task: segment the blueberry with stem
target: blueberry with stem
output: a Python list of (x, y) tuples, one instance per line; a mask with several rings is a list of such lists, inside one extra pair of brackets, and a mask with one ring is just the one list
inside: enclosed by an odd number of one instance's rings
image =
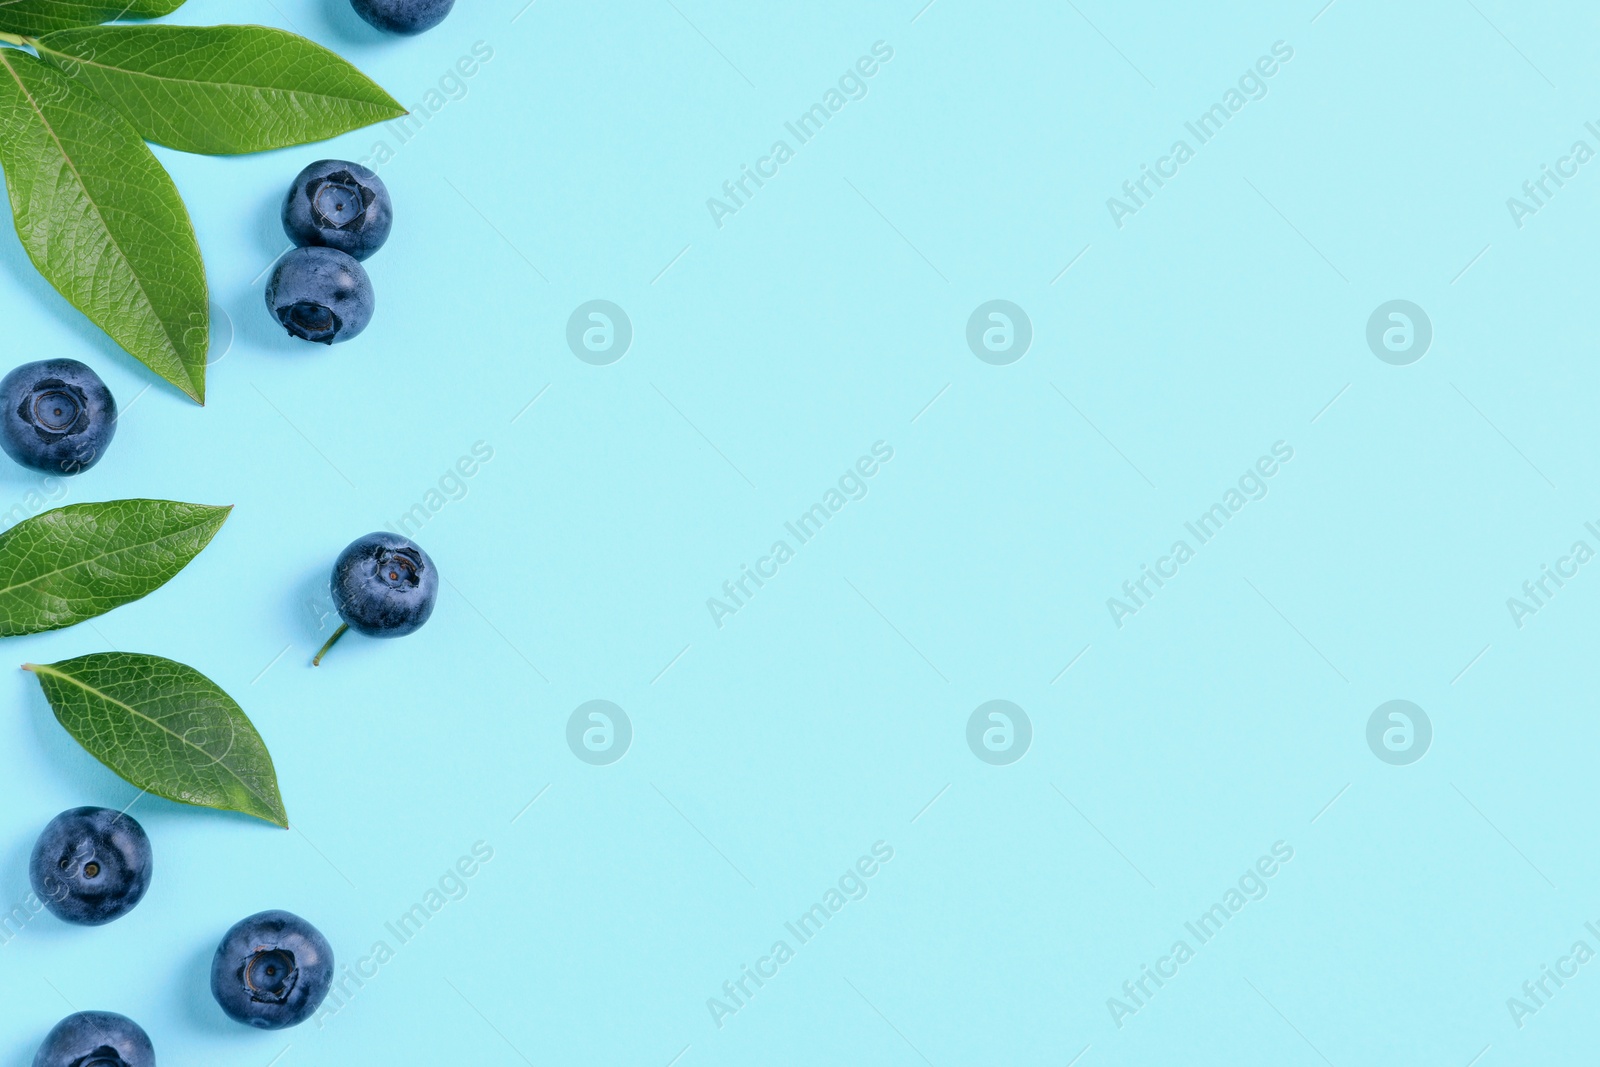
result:
[(395, 534), (376, 532), (357, 539), (345, 548), (336, 561), (330, 581), (330, 594), (342, 622), (314, 658), (313, 665), (318, 665), (329, 649), (350, 629), (367, 636), (387, 638), (405, 636), (420, 628), (430, 617), (437, 597), (438, 573), (431, 559), (415, 542)]

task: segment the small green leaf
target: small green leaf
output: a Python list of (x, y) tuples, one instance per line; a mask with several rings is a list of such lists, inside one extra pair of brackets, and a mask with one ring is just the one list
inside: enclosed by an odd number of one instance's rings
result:
[(95, 27), (48, 34), (36, 44), (40, 55), (67, 74), (83, 80), (120, 111), (145, 139), (183, 151), (207, 154), (241, 154), (318, 141), (407, 113), (388, 93), (335, 53), (290, 32), (259, 26), (213, 26), (148, 25)]
[(14, 33), (34, 35), (77, 26), (97, 25), (116, 19), (136, 19), (160, 17), (177, 10), (185, 0), (0, 0), (0, 29)]
[(0, 47), (0, 155), (18, 235), (37, 268), (56, 289), (132, 355), (203, 404), (205, 360), (209, 342), (208, 290), (199, 248), (188, 213), (172, 181), (135, 130), (92, 90), (20, 50)]
[(229, 515), (232, 507), (200, 505), (160, 500), (132, 499), (70, 505), (25, 520), (0, 535), (0, 637), (31, 634), (70, 626), (147, 595), (177, 574), (207, 545)]
[(245, 813), (286, 828), (288, 823), (270, 754), (247, 715), (220, 687), (189, 666), (151, 655), (115, 652), (93, 654), (48, 665), (24, 664), (38, 679), (58, 721), (89, 753), (137, 788), (182, 803)]

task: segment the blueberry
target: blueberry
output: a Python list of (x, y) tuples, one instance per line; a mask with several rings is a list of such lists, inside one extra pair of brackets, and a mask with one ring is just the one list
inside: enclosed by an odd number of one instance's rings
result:
[(273, 271), (266, 288), (266, 303), (269, 310), (292, 337), (331, 345), (357, 336), (369, 324), (374, 308), (374, 294), (368, 274), (356, 259), (334, 248), (304, 247), (290, 250)]
[(0, 380), (0, 447), (17, 463), (46, 473), (72, 475), (89, 469), (101, 458), (116, 431), (117, 409), (112, 394), (95, 372), (83, 363), (69, 359), (55, 359), (23, 364)]
[(213, 995), (225, 1013), (235, 1021), (264, 1029), (280, 1029), (300, 1024), (313, 1015), (326, 997), (334, 976), (334, 955), (326, 939), (314, 926), (287, 911), (275, 910), (258, 913), (235, 924), (224, 937), (212, 961), (211, 985)]
[(374, 27), (392, 33), (407, 35), (419, 34), (439, 24), (450, 13), (455, 0), (352, 0), (352, 5), (358, 15)]
[(431, 559), (416, 543), (397, 535), (377, 531), (358, 539), (345, 548), (335, 562), (330, 583), (331, 598), (344, 623), (316, 656), (314, 665), (348, 628), (372, 637), (397, 637), (409, 634), (421, 627), (431, 615), (437, 595), (438, 574)]
[(385, 243), (392, 225), (392, 202), (386, 187), (376, 173), (358, 164), (336, 160), (321, 160), (300, 171), (285, 199), (281, 214), (284, 231), (297, 247), (324, 246), (337, 249), (365, 261)]
[(129, 815), (98, 807), (80, 807), (61, 813), (48, 824), (34, 845), (28, 874), (35, 895), (58, 919), (80, 925), (102, 925), (127, 914), (143, 899), (151, 881), (153, 860), (150, 841), (140, 824)]
[(35, 1055), (32, 1067), (155, 1067), (155, 1053), (150, 1039), (140, 1026), (122, 1015), (108, 1012), (90, 1011), (67, 1016), (51, 1030)]

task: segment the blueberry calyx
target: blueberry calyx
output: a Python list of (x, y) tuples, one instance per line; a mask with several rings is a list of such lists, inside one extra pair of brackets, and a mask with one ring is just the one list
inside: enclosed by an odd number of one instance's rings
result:
[(299, 974), (293, 954), (286, 949), (262, 949), (245, 961), (241, 968), (240, 979), (248, 990), (252, 1000), (260, 1003), (275, 1004), (285, 1004), (292, 993)]
[(72, 1067), (128, 1067), (125, 1061), (117, 1051), (109, 1046), (103, 1046), (94, 1050), (85, 1058), (76, 1062)]
[(280, 322), (290, 334), (307, 341), (332, 345), (342, 326), (341, 318), (330, 308), (325, 305), (309, 301), (300, 301), (280, 308), (276, 311)]
[(420, 583), (423, 566), (419, 551), (411, 548), (380, 549), (376, 557), (373, 573), (378, 580), (390, 588), (402, 590), (416, 588)]
[(339, 230), (347, 230), (358, 226), (375, 198), (373, 191), (365, 187), (346, 169), (328, 175), (318, 182), (308, 183), (306, 193), (314, 219), (320, 225)]
[(88, 402), (83, 390), (56, 378), (46, 378), (36, 383), (30, 395), (22, 401), (17, 411), (18, 417), (33, 427), (42, 441), (52, 444), (71, 434), (80, 432), (88, 426)]

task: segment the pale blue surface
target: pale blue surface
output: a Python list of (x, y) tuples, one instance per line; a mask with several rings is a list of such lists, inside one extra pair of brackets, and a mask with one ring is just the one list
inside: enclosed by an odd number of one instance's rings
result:
[[(397, 1062), (676, 1064), (1373, 1064), (1568, 1064), (1591, 1052), (1600, 963), (1589, 963), (1519, 1029), (1505, 1003), (1600, 921), (1593, 643), (1600, 565), (1590, 564), (1519, 630), (1505, 602), (1600, 520), (1594, 465), (1600, 162), (1590, 163), (1519, 230), (1505, 201), (1582, 137), (1600, 81), (1590, 6), (1509, 2), (1073, 4), (643, 2), (471, 0), (425, 38), (380, 39), (336, 0), (191, 0), (177, 19), (286, 25), (338, 49), (412, 105), (481, 40), (494, 55), (407, 145), (380, 129), (307, 148), (223, 161), (162, 152), (193, 212), (216, 297), (238, 331), (197, 409), (110, 345), (34, 276), (8, 226), (0, 227), (0, 295), (13, 362), (52, 353), (89, 360), (129, 409), (109, 458), (67, 488), (69, 501), (145, 495), (238, 505), (213, 547), (166, 589), (88, 625), (10, 644), (15, 663), (122, 647), (190, 662), (236, 694), (273, 748), (294, 831), (140, 799), (158, 863), (151, 895), (127, 920), (90, 932), (38, 918), (0, 950), (0, 1067), (20, 1067), (68, 1005), (124, 1011), (146, 1024), (166, 1065)], [(258, 278), (281, 247), (276, 201), (300, 166), (328, 155), (365, 159), (380, 138), (398, 150), (380, 169), (397, 202), (393, 239), (370, 263), (379, 313), (364, 337), (329, 351), (291, 344), (265, 317)], [(286, 1034), (257, 1034), (225, 1022), (205, 988), (209, 954), (231, 921), (266, 906), (303, 913), (355, 964), (382, 938), (398, 952), (338, 1013)], [(399, 518), (480, 440), (494, 455), (417, 534), (449, 580), (431, 624), (400, 643), (350, 639), (313, 672), (327, 568), (347, 540)], [(22, 900), (32, 837), (62, 807), (135, 798), (59, 731), (30, 677), (13, 672), (0, 728), (0, 905)], [(894, 450), (868, 486), (719, 630), (705, 604), (879, 440)], [(1278, 40), (1294, 58), (1119, 231), (1105, 205)], [(1120, 630), (1105, 604), (1279, 440), (1294, 458)], [(705, 205), (878, 40), (894, 58), (720, 230)], [(1367, 316), (1391, 298), (1426, 308), (1436, 335), (1421, 362), (1393, 367), (1367, 349)], [(567, 317), (593, 298), (624, 306), (636, 335), (620, 363), (593, 367), (567, 349)], [(567, 748), (567, 716), (593, 698), (626, 708), (636, 735), (621, 762), (592, 767)], [(963, 338), (974, 307), (1011, 299), (1032, 317), (1033, 348), (1009, 367), (979, 361)], [(1421, 762), (1391, 767), (1367, 748), (1367, 717), (1391, 698), (1425, 708), (1435, 737)], [(964, 740), (973, 708), (1013, 700), (1032, 718), (1032, 750), (1009, 767), (980, 762)], [(1279, 840), (1295, 854), (1207, 946), (1184, 929)], [(878, 840), (895, 855), (807, 945), (784, 930)], [(495, 855), (408, 945), (385, 930), (480, 840)], [(1196, 956), (1119, 1029), (1106, 1003), (1181, 936)], [(706, 1002), (782, 937), (796, 955), (719, 1029)], [(0, 464), (0, 511), (30, 488), (21, 470)]]

